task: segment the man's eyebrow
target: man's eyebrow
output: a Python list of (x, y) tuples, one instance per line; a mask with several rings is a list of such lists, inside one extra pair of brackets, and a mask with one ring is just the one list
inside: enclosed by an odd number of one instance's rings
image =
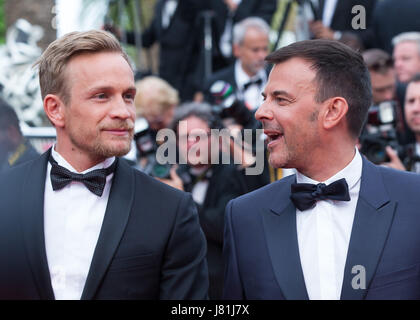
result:
[[(115, 89), (113, 86), (96, 86), (98, 87), (93, 87), (89, 89), (89, 92), (104, 91), (111, 91)], [(124, 90), (125, 92), (130, 91), (136, 91), (136, 87), (135, 86), (131, 86)]]
[(287, 92), (283, 90), (276, 90), (272, 92), (272, 93), (273, 96), (277, 96), (282, 95), (280, 96), (285, 96), (290, 99), (291, 99), (295, 98)]

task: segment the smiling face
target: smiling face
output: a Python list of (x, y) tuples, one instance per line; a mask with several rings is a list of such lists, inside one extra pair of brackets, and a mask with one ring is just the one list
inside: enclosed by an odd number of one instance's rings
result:
[(320, 110), (320, 104), (315, 102), (316, 88), (314, 81), (316, 73), (310, 68), (310, 64), (301, 58), (293, 58), (274, 66), (269, 76), (268, 82), (263, 93), (264, 101), (257, 111), (255, 116), (257, 120), (261, 121), (265, 132), (268, 137), (269, 162), (275, 168), (295, 168), (304, 173), (305, 168), (311, 160), (311, 154), (319, 144), (318, 114)]
[(120, 53), (112, 52), (81, 54), (70, 59), (65, 70), (65, 76), (68, 83), (70, 101), (61, 110), (63, 122), (62, 127), (57, 130), (58, 140), (57, 146), (62, 154), (78, 153), (85, 154), (96, 161), (102, 161), (108, 157), (125, 155), (130, 149), (132, 139), (135, 116), (134, 98), (135, 90), (133, 73), (127, 62)]

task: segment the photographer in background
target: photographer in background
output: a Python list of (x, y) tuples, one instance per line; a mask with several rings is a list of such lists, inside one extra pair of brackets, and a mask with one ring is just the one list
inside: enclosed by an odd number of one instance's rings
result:
[(19, 120), (13, 108), (2, 99), (0, 99), (0, 171), (6, 170), (11, 167), (33, 159), (39, 156), (37, 152), (23, 136), (19, 124)]
[(136, 115), (138, 119), (142, 117), (147, 121), (148, 126), (136, 132), (134, 138), (136, 146), (137, 152), (138, 167), (143, 171), (150, 175), (160, 178), (167, 178), (170, 174), (170, 166), (160, 165), (156, 162), (156, 151), (158, 147), (156, 140), (157, 132), (161, 129), (168, 128), (172, 121), (175, 109), (179, 102), (179, 96), (177, 90), (172, 87), (167, 81), (155, 76), (148, 76), (136, 82), (137, 93), (135, 99)]
[(391, 160), (390, 162), (382, 164), (399, 170), (406, 170), (418, 173), (420, 173), (420, 73), (417, 73), (412, 79), (408, 81), (405, 99), (405, 107), (404, 111), (406, 120), (409, 128), (413, 131), (416, 139), (415, 143), (406, 145), (404, 148), (404, 154), (401, 161), (398, 153), (393, 149), (387, 148), (387, 152)]
[(198, 209), (200, 223), (207, 240), (207, 257), (209, 272), (209, 299), (220, 299), (223, 287), (223, 271), (222, 256), (224, 221), (224, 212), (226, 204), (232, 199), (238, 197), (246, 192), (241, 176), (231, 160), (229, 164), (212, 163), (212, 152), (220, 161), (222, 157), (222, 152), (220, 148), (214, 146), (220, 146), (220, 141), (210, 134), (211, 129), (222, 129), (221, 120), (213, 112), (209, 105), (202, 103), (188, 103), (180, 106), (176, 109), (172, 127), (177, 135), (177, 142), (180, 156), (188, 164), (181, 164), (176, 172), (173, 168), (171, 179), (161, 179), (161, 181), (185, 191), (191, 192)]
[(396, 77), (392, 57), (384, 51), (379, 49), (366, 50), (362, 55), (369, 70), (372, 90), (372, 100), (373, 104), (369, 109), (367, 122), (360, 138), (361, 146), (361, 151), (368, 159), (377, 164), (381, 164), (398, 169), (404, 169), (403, 165), (399, 159), (398, 154), (403, 157), (404, 152), (402, 146), (406, 135), (401, 108), (396, 99)]

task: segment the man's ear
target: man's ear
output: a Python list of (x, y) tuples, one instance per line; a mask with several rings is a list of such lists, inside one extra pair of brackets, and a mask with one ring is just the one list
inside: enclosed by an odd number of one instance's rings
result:
[(323, 125), (326, 130), (332, 129), (341, 123), (345, 118), (348, 111), (348, 103), (344, 98), (340, 97), (334, 97), (326, 100), (325, 102), (325, 106), (323, 109)]
[(65, 107), (66, 107), (60, 98), (56, 95), (52, 94), (48, 94), (44, 99), (44, 110), (47, 116), (52, 123), (55, 127), (64, 127), (65, 121), (64, 122), (65, 116)]

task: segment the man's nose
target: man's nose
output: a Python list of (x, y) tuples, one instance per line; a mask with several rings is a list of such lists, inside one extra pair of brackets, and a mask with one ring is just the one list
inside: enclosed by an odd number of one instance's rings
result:
[(271, 120), (273, 118), (273, 114), (272, 113), (269, 109), (268, 104), (265, 100), (259, 107), (256, 112), (255, 115), (256, 120), (261, 121), (265, 119)]
[(126, 119), (134, 117), (135, 111), (135, 109), (133, 103), (129, 103), (125, 101), (123, 97), (122, 97), (115, 100), (112, 106), (112, 108), (110, 114), (111, 117), (116, 118)]

